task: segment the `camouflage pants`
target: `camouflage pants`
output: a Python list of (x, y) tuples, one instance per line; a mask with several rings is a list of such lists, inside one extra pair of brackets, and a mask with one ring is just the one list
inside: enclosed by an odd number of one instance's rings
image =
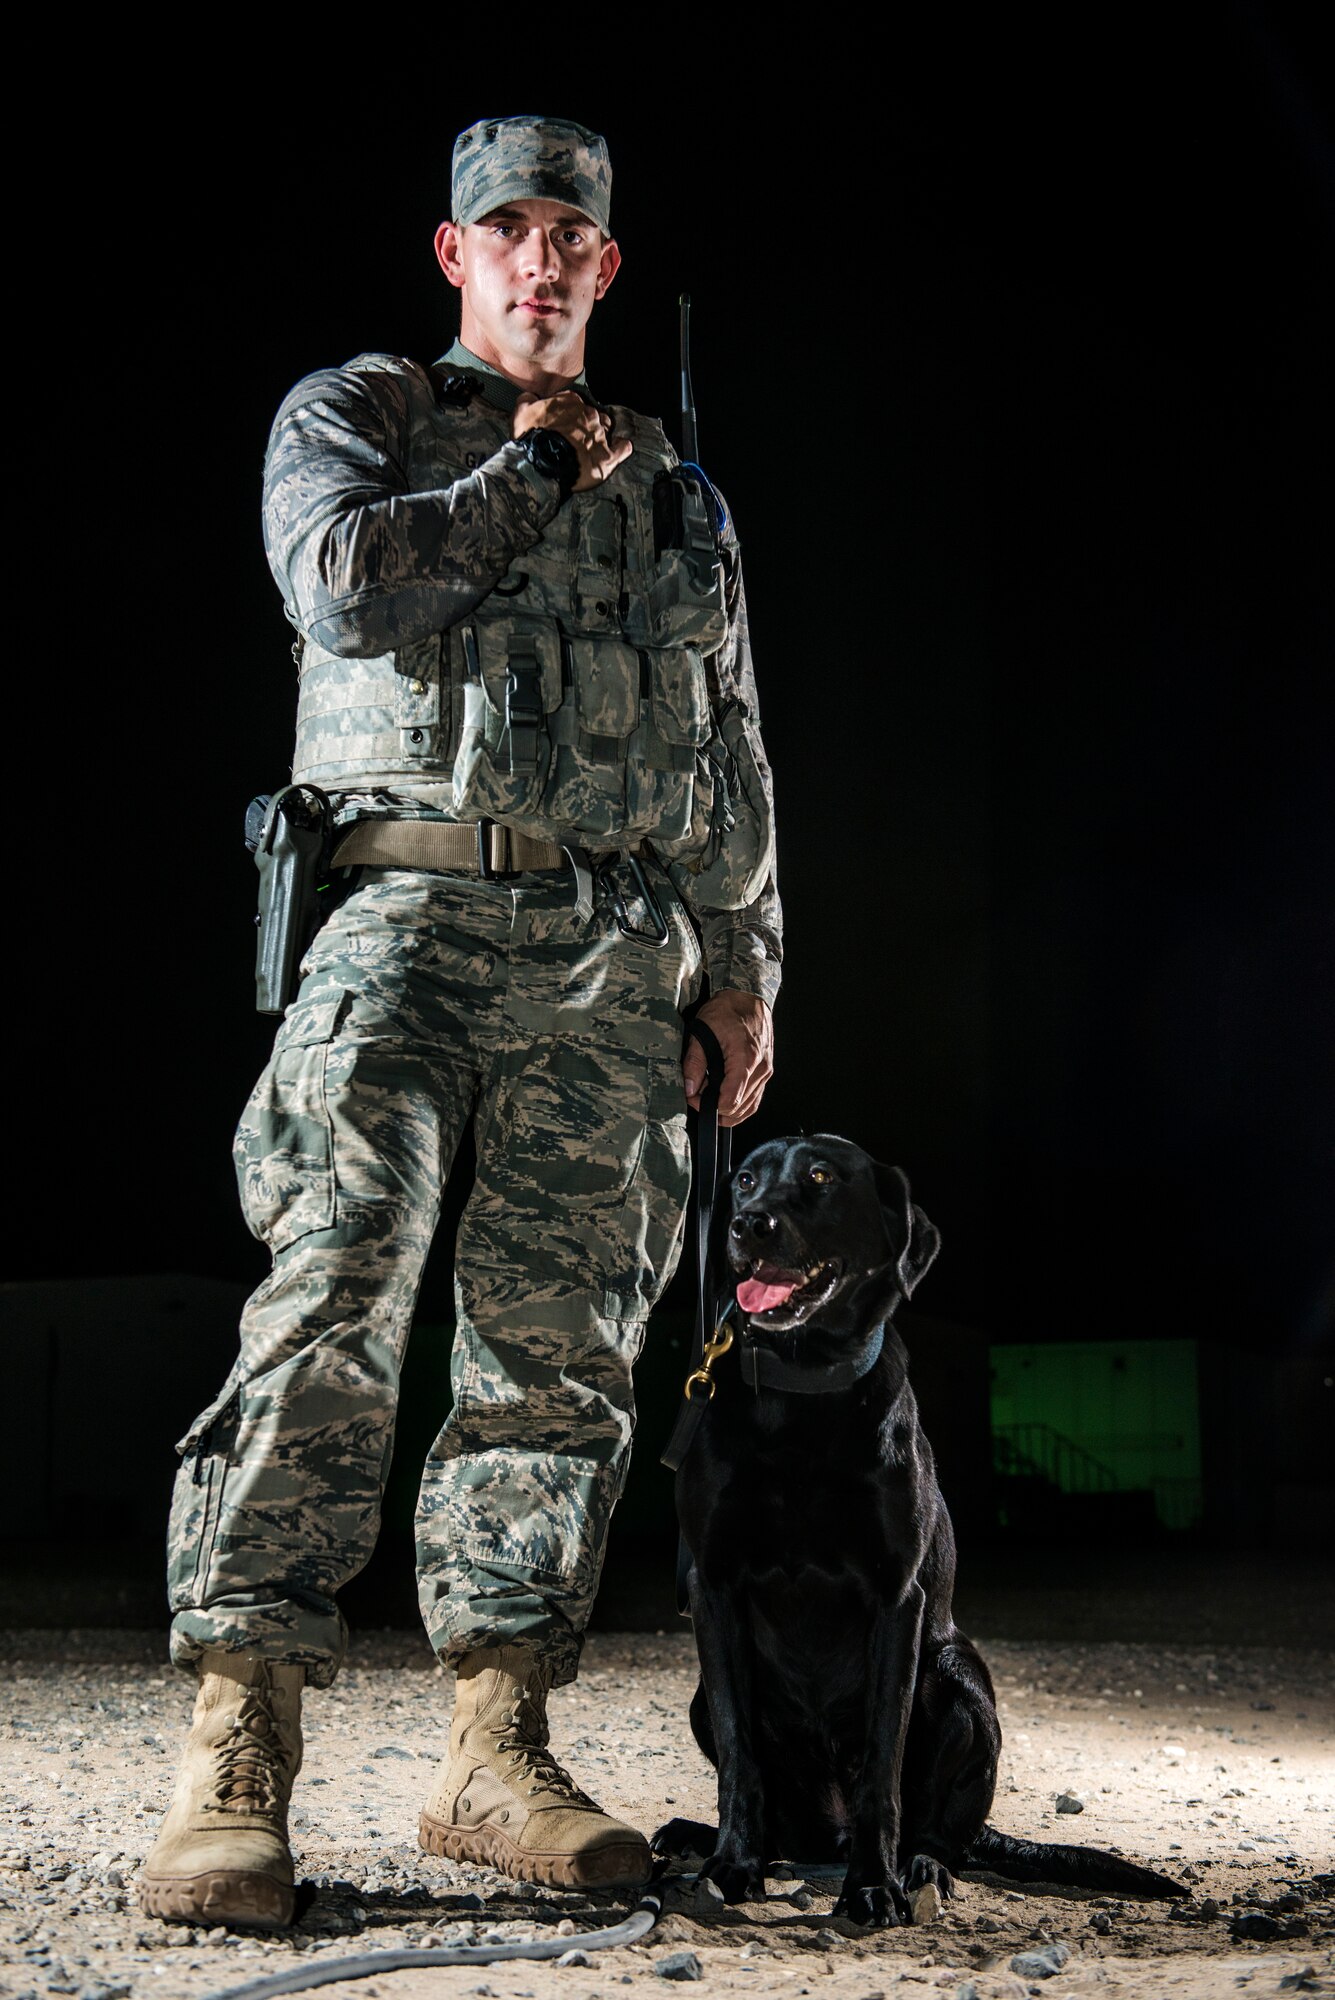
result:
[(442, 1660), (498, 1639), (526, 1639), (550, 1659), (557, 1682), (573, 1678), (601, 1566), (609, 1518), (625, 1479), (634, 1421), (631, 1375), (649, 1310), (677, 1263), (690, 1172), (680, 1071), (681, 1011), (696, 995), (700, 954), (689, 924), (662, 883), (673, 936), (662, 950), (622, 937), (606, 907), (579, 921), (568, 874), (489, 883), (414, 870), (370, 870), (316, 938), (268, 1063), (242, 1116), (235, 1150), (244, 1215), (273, 1253), (273, 1270), (243, 1311), (239, 1359), (222, 1391), (183, 1439), (168, 1536), (173, 1660), (185, 1667), (214, 1645), (304, 1664), (316, 1686), (334, 1679), (347, 1638), (335, 1594), (371, 1556), (393, 1439), (398, 1376), (443, 1188), (465, 1120), (474, 1115), (478, 1167), (457, 1240), (453, 1408), (424, 1468), (417, 1514), (419, 1595), (426, 1631)]

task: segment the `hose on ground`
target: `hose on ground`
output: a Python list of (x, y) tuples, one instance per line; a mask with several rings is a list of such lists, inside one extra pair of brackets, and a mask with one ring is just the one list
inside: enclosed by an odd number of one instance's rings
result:
[(481, 1965), (503, 1960), (558, 1958), (569, 1951), (604, 1949), (636, 1943), (650, 1932), (662, 1911), (662, 1889), (651, 1885), (644, 1893), (632, 1913), (622, 1922), (604, 1929), (546, 1939), (465, 1946), (388, 1949), (334, 1959), (212, 1991), (203, 2000), (270, 2000), (270, 1996), (292, 1993), (335, 1982), (355, 1980), (403, 1969), (437, 1966)]

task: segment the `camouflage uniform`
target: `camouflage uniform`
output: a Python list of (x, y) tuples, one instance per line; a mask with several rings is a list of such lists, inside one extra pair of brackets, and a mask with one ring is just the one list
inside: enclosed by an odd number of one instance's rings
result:
[[(341, 835), (372, 822), (471, 822), (483, 819), (608, 863), (591, 917), (564, 866), (494, 881), (416, 866), (364, 866), (307, 953), (301, 985), (238, 1127), (236, 1157), (244, 1214), (275, 1262), (244, 1312), (237, 1367), (184, 1440), (169, 1529), (173, 1659), (189, 1667), (214, 1646), (304, 1665), (313, 1685), (332, 1681), (346, 1641), (335, 1593), (370, 1558), (392, 1444), (397, 1380), (442, 1189), (465, 1121), (474, 1117), (478, 1168), (457, 1241), (453, 1409), (425, 1467), (417, 1517), (423, 1620), (442, 1660), (503, 1640), (530, 1642), (560, 1681), (572, 1679), (634, 1428), (631, 1369), (679, 1249), (689, 1169), (680, 1065), (682, 1013), (708, 982), (775, 997), (781, 951), (766, 764), (760, 741), (735, 533), (707, 485), (674, 479), (675, 456), (656, 423), (618, 408), (636, 449), (602, 486), (569, 498), (511, 436), (516, 389), (458, 344), (431, 369), (377, 354), (305, 378), (278, 411), (265, 464), (265, 547), (303, 648), (294, 775), (332, 793)], [(639, 854), (671, 930), (662, 949), (621, 932), (608, 891), (619, 883), (633, 929), (650, 918), (621, 856)], [(511, 199), (494, 159), (472, 167), (456, 153), (456, 209)], [(603, 221), (607, 192), (598, 164), (575, 188), (581, 210)]]

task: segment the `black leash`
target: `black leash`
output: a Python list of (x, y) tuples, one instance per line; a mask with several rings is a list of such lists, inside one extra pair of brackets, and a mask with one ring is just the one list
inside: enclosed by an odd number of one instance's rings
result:
[[(730, 1174), (731, 1132), (718, 1123), (718, 1106), (724, 1071), (723, 1053), (716, 1037), (706, 1024), (695, 1019), (688, 1024), (686, 1039), (696, 1038), (706, 1056), (707, 1072), (693, 1136), (697, 1296), (690, 1369), (682, 1406), (660, 1462), (674, 1473), (684, 1460), (713, 1389), (704, 1363), (707, 1340), (717, 1331), (716, 1300), (708, 1253), (715, 1203), (720, 1186)], [(689, 1559), (684, 1541), (679, 1535), (677, 1571), (677, 1606), (686, 1614), (685, 1581)], [(704, 1383), (704, 1393), (692, 1395), (692, 1383)]]

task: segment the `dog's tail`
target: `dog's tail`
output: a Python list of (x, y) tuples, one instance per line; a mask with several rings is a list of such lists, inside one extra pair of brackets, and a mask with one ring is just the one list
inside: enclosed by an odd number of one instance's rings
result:
[(1188, 1892), (1163, 1875), (1095, 1848), (1057, 1843), (1041, 1843), (1006, 1835), (986, 1823), (970, 1846), (963, 1867), (980, 1867), (1005, 1879), (1067, 1884), (1110, 1894), (1143, 1898), (1179, 1898)]

